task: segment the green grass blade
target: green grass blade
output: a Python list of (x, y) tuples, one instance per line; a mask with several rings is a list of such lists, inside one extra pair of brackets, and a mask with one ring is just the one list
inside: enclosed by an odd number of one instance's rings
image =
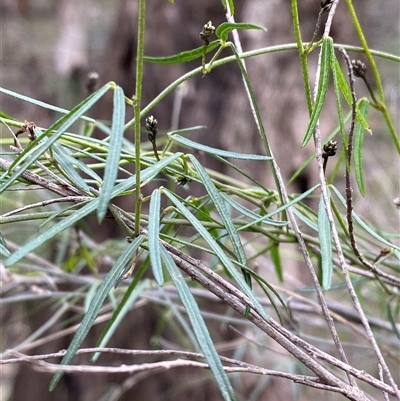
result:
[(39, 235), (34, 239), (29, 241), (25, 245), (21, 247), (8, 258), (5, 262), (6, 266), (10, 266), (14, 264), (29, 253), (41, 245), (48, 240), (54, 237), (67, 228), (76, 222), (80, 220), (95, 210), (98, 204), (98, 199), (93, 199), (93, 200), (69, 216), (64, 218), (59, 222), (46, 231)]
[[(206, 171), (193, 155), (188, 155), (195, 169), (199, 175), (200, 179), (204, 186), (220, 216), (224, 226), (228, 233), (238, 261), (245, 266), (247, 265), (247, 260), (241, 241), (234, 225), (231, 217), (226, 207), (223, 199)], [(251, 277), (247, 271), (243, 270), (243, 275), (247, 284), (251, 287)]]
[(215, 148), (200, 144), (182, 136), (169, 133), (170, 139), (176, 142), (189, 148), (197, 149), (214, 156), (218, 156), (231, 158), (245, 160), (271, 160), (272, 158), (267, 156), (250, 154), (246, 154), (234, 152), (227, 151)]
[(255, 29), (258, 30), (262, 30), (266, 33), (267, 29), (259, 25), (248, 23), (240, 23), (224, 22), (217, 27), (214, 34), (224, 42), (228, 41), (228, 36), (233, 30), (238, 29), (251, 30)]
[(316, 96), (307, 130), (302, 142), (301, 147), (306, 146), (313, 134), (316, 126), (324, 104), (328, 87), (329, 82), (330, 64), (330, 60), (332, 55), (333, 49), (332, 51), (333, 43), (332, 38), (328, 37), (324, 37), (322, 44), (321, 56), (320, 73)]
[(114, 91), (112, 124), (110, 140), (106, 162), (106, 165), (104, 175), (103, 184), (101, 188), (99, 206), (97, 212), (98, 221), (100, 222), (104, 219), (115, 183), (117, 176), (124, 134), (125, 116), (125, 100), (124, 93), (121, 87), (117, 86)]
[[(125, 266), (132, 261), (132, 256), (144, 240), (144, 236), (139, 236), (130, 244), (126, 248), (102, 282), (91, 302), (89, 308), (75, 334), (60, 364), (63, 365), (67, 365), (71, 362), (83, 341), (86, 337), (96, 318), (102, 306), (105, 299), (114, 286)], [(62, 372), (57, 372), (52, 379), (49, 388), (50, 391), (54, 390), (62, 375)]]
[(225, 254), (217, 242), (203, 226), (201, 223), (173, 193), (166, 189), (162, 190), (176, 207), (181, 214), (191, 223), (193, 227), (204, 239), (229, 273), (237, 282), (242, 290), (253, 303), (258, 313), (267, 321), (268, 317), (260, 303), (250, 288), (231, 261)]
[[(363, 150), (364, 132), (364, 128), (357, 120), (354, 133), (354, 160), (356, 180), (361, 196), (365, 196), (365, 188), (363, 168)], [(359, 109), (356, 115), (362, 114), (365, 120), (368, 114), (369, 102), (366, 98), (362, 98), (359, 103)]]
[(164, 282), (163, 272), (162, 268), (160, 252), (160, 240), (159, 236), (160, 222), (160, 205), (161, 195), (159, 189), (155, 189), (152, 194), (150, 200), (149, 215), (148, 232), (149, 252), (152, 270), (156, 281), (159, 286), (162, 286)]
[(182, 302), (187, 312), (198, 342), (208, 364), (215, 378), (224, 400), (228, 401), (235, 400), (234, 392), (227, 376), (224, 370), (223, 365), (216, 350), (212, 339), (202, 317), (201, 312), (190, 290), (181, 273), (168, 253), (162, 245), (161, 248), (161, 257), (178, 292)]
[[(201, 58), (204, 51), (204, 45), (195, 49), (182, 52), (178, 54), (170, 56), (164, 57), (157, 57), (145, 56), (144, 61), (149, 63), (162, 64), (168, 65), (169, 64), (179, 64), (195, 60)], [(216, 40), (209, 43), (206, 49), (206, 53), (211, 51), (220, 45), (220, 40)]]
[[(322, 194), (321, 194), (319, 203), (318, 214), (318, 233), (320, 245), (322, 264), (322, 288), (325, 290), (329, 290), (331, 286), (332, 274), (333, 274), (332, 251), (332, 242), (330, 226)], [(329, 191), (328, 194), (329, 197)]]

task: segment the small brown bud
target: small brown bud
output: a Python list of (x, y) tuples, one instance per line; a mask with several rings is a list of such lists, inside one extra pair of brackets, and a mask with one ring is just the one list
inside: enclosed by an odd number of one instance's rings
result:
[(322, 156), (325, 158), (328, 157), (335, 156), (337, 151), (338, 146), (337, 145), (337, 141), (332, 141), (332, 140), (323, 146), (323, 151), (324, 151)]
[(209, 37), (214, 33), (215, 29), (215, 27), (213, 26), (211, 21), (208, 22), (208, 23), (203, 26), (203, 30), (200, 32), (199, 36), (208, 46), (209, 42)]
[(91, 94), (97, 89), (98, 79), (99, 81), (99, 75), (97, 72), (93, 71), (91, 72), (89, 72), (87, 76), (86, 87), (88, 93)]
[(352, 69), (354, 76), (355, 76), (359, 78), (364, 78), (366, 73), (366, 65), (360, 60), (352, 60)]

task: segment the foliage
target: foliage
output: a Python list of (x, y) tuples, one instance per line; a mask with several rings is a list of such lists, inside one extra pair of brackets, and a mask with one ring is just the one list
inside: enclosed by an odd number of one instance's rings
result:
[[(103, 348), (128, 311), (141, 296), (156, 286), (174, 285), (185, 311), (172, 307), (180, 331), (188, 333), (191, 349), (203, 355), (186, 354), (188, 364), (178, 366), (202, 366), (198, 359), (204, 360), (210, 369), (225, 401), (235, 399), (235, 390), (226, 372), (244, 372), (282, 376), (308, 386), (339, 393), (352, 400), (360, 400), (369, 395), (372, 387), (391, 395), (400, 396), (391, 365), (396, 358), (389, 344), (400, 332), (397, 324), (400, 248), (396, 243), (398, 236), (368, 222), (368, 217), (353, 209), (353, 190), (368, 198), (363, 169), (364, 131), (371, 132), (368, 122), (368, 106), (380, 111), (391, 135), (394, 146), (400, 154), (400, 144), (388, 111), (379, 72), (373, 60), (377, 56), (399, 62), (399, 57), (369, 50), (351, 0), (346, 1), (362, 46), (358, 48), (336, 44), (329, 34), (337, 2), (325, 2), (320, 14), (329, 14), (322, 40), (306, 43), (301, 36), (296, 0), (292, 0), (293, 25), (297, 42), (243, 53), (237, 36), (232, 43), (228, 36), (236, 29), (260, 29), (257, 25), (233, 22), (234, 1), (223, 2), (230, 12), (230, 20), (216, 28), (210, 23), (204, 26), (204, 46), (168, 57), (144, 57), (144, 0), (140, 0), (137, 69), (137, 84), (134, 100), (126, 98), (121, 88), (112, 82), (99, 89), (71, 110), (64, 110), (3, 88), (4, 93), (62, 114), (50, 127), (37, 127), (34, 123), (20, 121), (1, 110), (1, 123), (11, 131), (10, 140), (3, 139), (4, 150), (0, 159), (0, 194), (10, 210), (0, 216), (4, 234), (0, 235), (0, 252), (10, 275), (24, 280), (32, 276), (42, 279), (43, 286), (48, 277), (74, 283), (75, 291), (62, 296), (70, 309), (85, 293), (86, 312), (60, 367), (43, 363), (44, 368), (56, 373), (50, 385), (53, 390), (64, 371), (74, 371), (69, 366), (106, 302), (116, 305), (98, 343)], [(209, 74), (225, 63), (237, 63), (265, 149), (265, 155), (244, 154), (210, 147), (187, 138), (196, 127), (169, 133), (163, 138), (157, 138), (157, 120), (148, 114), (169, 93), (196, 75)], [(245, 64), (245, 58), (296, 48), (303, 71), (305, 98), (309, 107), (309, 124), (300, 145), (304, 146), (313, 139), (320, 181), (304, 194), (289, 194), (270, 146)], [(270, 371), (238, 360), (229, 360), (219, 355), (196, 295), (212, 294), (239, 314), (240, 319), (261, 330), (306, 366), (314, 376)], [(309, 343), (307, 336), (285, 329), (285, 321), (291, 321), (290, 297), (304, 298), (285, 289), (256, 269), (258, 261), (269, 255), (279, 279), (284, 284), (287, 266), (282, 261), (285, 243), (295, 244), (311, 279), (321, 312), (315, 312), (330, 334), (325, 331), (320, 336), (336, 348), (338, 358)], [(338, 287), (349, 295), (357, 314), (353, 318), (362, 323), (363, 333), (376, 359), (374, 363), (382, 368), (384, 378), (376, 378), (364, 367), (356, 368), (346, 354), (338, 330), (349, 332), (354, 328), (342, 310), (334, 311), (328, 295)], [(141, 106), (143, 62), (166, 64), (180, 63), (197, 60), (200, 66), (175, 81), (146, 107)], [(128, 238), (126, 246), (99, 245), (79, 232), (87, 216), (96, 216), (100, 225), (106, 220), (118, 225)], [(354, 85), (354, 78), (366, 79), (349, 59), (347, 51), (365, 52), (375, 78), (377, 95), (357, 100)], [(319, 123), (331, 83), (334, 87), (337, 110), (338, 126), (326, 142), (322, 143)], [(267, 188), (234, 163), (237, 158), (270, 167), (276, 183), (275, 188)], [(109, 90), (113, 92), (113, 115), (110, 127), (86, 115)], [(223, 176), (201, 164), (193, 150), (199, 150), (221, 161), (242, 176), (242, 180)], [(335, 170), (345, 171), (346, 179), (344, 190), (326, 176), (326, 163), (334, 157), (340, 137), (344, 145)], [(377, 322), (366, 315), (366, 301), (357, 287), (360, 282), (381, 295), (368, 303), (368, 310), (386, 318)], [(319, 63), (314, 91), (311, 90), (307, 59), (312, 52), (319, 52)], [(96, 261), (112, 248), (114, 264), (108, 274), (96, 271)], [(34, 191), (31, 203), (20, 206), (13, 199), (12, 194)], [(131, 213), (116, 205), (116, 198), (128, 198), (135, 212)], [(60, 250), (54, 265), (45, 247), (57, 245)], [(92, 272), (89, 281), (80, 277), (80, 270), (88, 265)], [(4, 303), (20, 302), (23, 293), (3, 298)], [(126, 107), (134, 107), (136, 118), (126, 122)], [(140, 141), (145, 124), (152, 147)], [(315, 195), (320, 195), (317, 211), (307, 203)], [(30, 237), (9, 227), (29, 226)], [(201, 186), (203, 195), (195, 197), (189, 193), (195, 185)], [(140, 279), (150, 266), (155, 281)], [(202, 261), (189, 256), (193, 249), (203, 252)], [(233, 56), (219, 58), (223, 48), (231, 49)], [(61, 251), (65, 242), (73, 244), (74, 252)], [(101, 140), (92, 136), (96, 127), (106, 137)], [(294, 175), (294, 180), (310, 162), (309, 158)], [(356, 388), (355, 379), (370, 386)], [(162, 148), (157, 146), (157, 139), (164, 139)], [(180, 145), (184, 150), (177, 152), (174, 145)], [(272, 306), (271, 313), (266, 313), (266, 305)], [(208, 42), (214, 32), (218, 39)], [(208, 64), (205, 59), (216, 50)], [(358, 188), (351, 186), (353, 175)], [(130, 138), (130, 127), (134, 127), (134, 136)], [(229, 315), (218, 317), (229, 322)], [(166, 183), (159, 185), (160, 175)], [(27, 267), (35, 259), (35, 266)]]

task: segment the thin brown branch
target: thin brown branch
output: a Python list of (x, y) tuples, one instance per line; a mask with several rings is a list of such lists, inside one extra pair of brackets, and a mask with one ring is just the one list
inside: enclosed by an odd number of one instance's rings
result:
[[(350, 241), (353, 250), (360, 262), (373, 271), (377, 270), (372, 264), (365, 260), (358, 248), (356, 242), (354, 231), (352, 214), (353, 210), (352, 193), (352, 187), (350, 177), (350, 170), (353, 147), (353, 139), (356, 120), (357, 107), (356, 103), (357, 101), (354, 86), (355, 80), (351, 63), (349, 56), (344, 48), (338, 49), (342, 53), (345, 60), (348, 71), (349, 83), (352, 96), (352, 115), (347, 148), (346, 153), (347, 159), (345, 176), (346, 186), (346, 190), (347, 218)], [(377, 343), (368, 321), (359, 302), (356, 294), (351, 283), (348, 287), (357, 311), (359, 314), (366, 331), (372, 347), (385, 374), (389, 382), (392, 386), (396, 393), (396, 395), (400, 400), (400, 391), (393, 377)]]

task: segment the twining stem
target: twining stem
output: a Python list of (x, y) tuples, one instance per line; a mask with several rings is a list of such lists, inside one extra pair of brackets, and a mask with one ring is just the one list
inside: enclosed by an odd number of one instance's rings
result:
[(140, 171), (141, 165), (140, 161), (141, 147), (141, 122), (140, 118), (142, 90), (143, 68), (144, 46), (145, 18), (145, 0), (140, 0), (139, 3), (138, 28), (137, 53), (136, 62), (136, 84), (134, 104), (134, 113), (135, 119), (134, 132), (135, 154), (136, 193), (135, 224), (135, 234), (139, 236), (140, 227), (141, 201)]

